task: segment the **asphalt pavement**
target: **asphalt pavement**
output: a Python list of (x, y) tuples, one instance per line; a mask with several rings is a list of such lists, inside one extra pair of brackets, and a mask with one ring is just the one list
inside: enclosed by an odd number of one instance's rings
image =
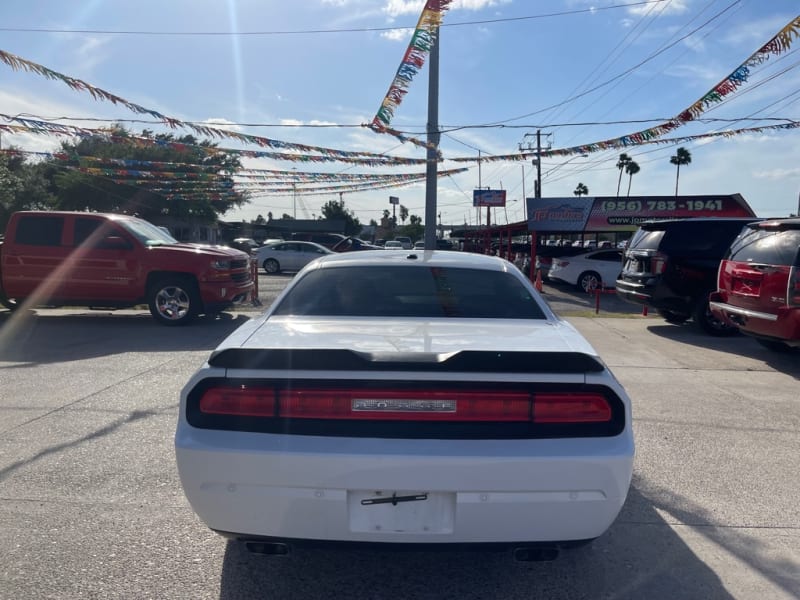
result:
[[(185, 599), (282, 598), (635, 599), (787, 599), (800, 597), (800, 479), (796, 462), (800, 449), (800, 361), (797, 355), (772, 354), (747, 337), (711, 338), (690, 325), (676, 326), (604, 295), (598, 314), (593, 300), (569, 289), (545, 285), (544, 293), (551, 305), (587, 337), (632, 396), (637, 451), (632, 486), (620, 516), (608, 532), (586, 548), (562, 553), (555, 562), (519, 563), (503, 552), (376, 552), (368, 550), (302, 550), (285, 557), (254, 556), (206, 529), (182, 496), (172, 445), (180, 388), (224, 337), (264, 309), (250, 306), (180, 329), (155, 324), (146, 310), (108, 312), (64, 309), (0, 315), (0, 599), (154, 598)], [(261, 278), (261, 299), (269, 303), (290, 277)]]

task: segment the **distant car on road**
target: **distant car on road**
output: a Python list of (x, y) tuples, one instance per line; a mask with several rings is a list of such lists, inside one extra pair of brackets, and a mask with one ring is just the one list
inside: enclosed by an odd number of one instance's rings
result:
[(609, 287), (614, 287), (617, 278), (621, 270), (622, 251), (615, 249), (603, 249), (567, 257), (553, 258), (548, 274), (549, 279), (562, 281), (577, 286), (579, 290), (587, 292), (600, 288)]
[(254, 253), (257, 263), (267, 274), (276, 274), (287, 271), (296, 272), (300, 270), (310, 262), (322, 256), (333, 254), (331, 250), (319, 244), (313, 242), (297, 241), (283, 241), (270, 243), (257, 249)]
[(384, 249), (389, 250), (400, 250), (404, 249), (402, 243), (396, 240), (389, 240), (383, 245)]
[(323, 257), (300, 273), (264, 315), (248, 321), (221, 344), (183, 389), (174, 441), (181, 483), (192, 508), (211, 529), (262, 553), (283, 554), (304, 543), (337, 542), (388, 545), (492, 544), (514, 549), (517, 558), (554, 557), (560, 548), (586, 544), (607, 530), (623, 506), (631, 481), (634, 453), (630, 399), (597, 353), (572, 325), (555, 316), (527, 278), (500, 258), (467, 253), (356, 252)]

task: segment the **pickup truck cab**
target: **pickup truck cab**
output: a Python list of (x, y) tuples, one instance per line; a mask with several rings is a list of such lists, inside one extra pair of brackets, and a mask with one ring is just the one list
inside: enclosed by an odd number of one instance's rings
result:
[(76, 212), (26, 211), (11, 215), (0, 250), (0, 303), (13, 310), (24, 303), (28, 306), (87, 306), (91, 308), (121, 308), (147, 304), (155, 321), (168, 326), (188, 323), (200, 314), (213, 314), (251, 299), (254, 288), (249, 255), (231, 248), (178, 242), (167, 233), (149, 222), (128, 215)]

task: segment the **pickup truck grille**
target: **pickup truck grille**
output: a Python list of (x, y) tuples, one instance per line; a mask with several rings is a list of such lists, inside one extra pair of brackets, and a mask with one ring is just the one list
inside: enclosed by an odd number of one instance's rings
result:
[(242, 272), (235, 272), (231, 273), (231, 279), (236, 283), (247, 283), (251, 281), (251, 275), (250, 270)]
[(234, 270), (245, 269), (249, 269), (249, 259), (244, 259), (242, 260), (231, 260), (231, 269)]

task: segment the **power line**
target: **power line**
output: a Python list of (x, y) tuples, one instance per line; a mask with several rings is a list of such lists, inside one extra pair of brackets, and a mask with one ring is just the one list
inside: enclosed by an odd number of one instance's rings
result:
[[(0, 31), (5, 32), (28, 33), (58, 33), (104, 35), (139, 35), (162, 36), (200, 36), (223, 37), (289, 35), (329, 34), (375, 32), (384, 32), (402, 30), (415, 30), (417, 26), (394, 26), (390, 27), (374, 27), (331, 29), (285, 30), (241, 32), (225, 32), (203, 31), (192, 32), (170, 31), (136, 30), (105, 30), (85, 29), (29, 28), (0, 27)], [(602, 7), (593, 7), (533, 15), (482, 20), (468, 21), (440, 24), (440, 28), (479, 25), (551, 18), (583, 14), (592, 14), (602, 11), (614, 10), (661, 3), (668, 0), (644, 0), (637, 2), (611, 5)]]

